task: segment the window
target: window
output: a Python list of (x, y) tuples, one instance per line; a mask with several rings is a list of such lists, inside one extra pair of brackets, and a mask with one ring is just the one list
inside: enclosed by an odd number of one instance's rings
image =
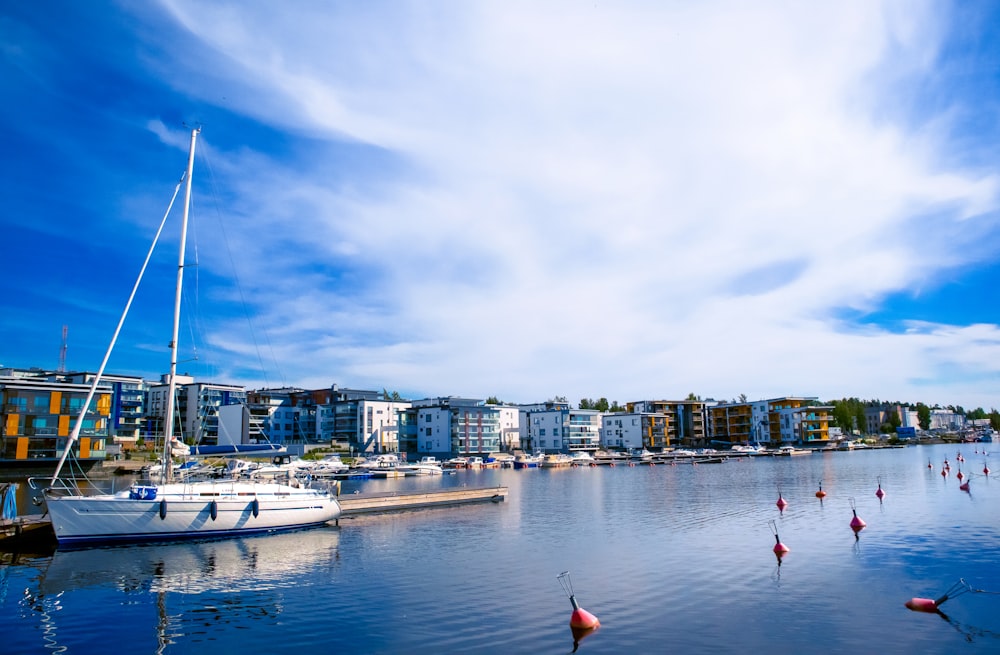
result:
[(540, 428), (539, 431), (539, 435), (540, 437), (544, 437), (546, 434), (546, 429), (544, 428)]
[(425, 415), (425, 421), (429, 423), (430, 421), (431, 423), (431, 416), (429, 413)]

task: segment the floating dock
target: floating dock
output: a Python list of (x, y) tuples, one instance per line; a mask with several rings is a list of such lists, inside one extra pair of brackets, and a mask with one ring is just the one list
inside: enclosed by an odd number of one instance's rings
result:
[(504, 502), (508, 494), (508, 488), (503, 486), (492, 487), (472, 488), (464, 487), (417, 493), (402, 493), (390, 492), (374, 494), (355, 494), (338, 497), (342, 509), (341, 518), (345, 517), (431, 507), (436, 507), (483, 502)]

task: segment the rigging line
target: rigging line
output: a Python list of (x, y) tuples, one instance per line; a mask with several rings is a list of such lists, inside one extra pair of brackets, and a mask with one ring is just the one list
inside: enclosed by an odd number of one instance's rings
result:
[(78, 440), (86, 415), (97, 389), (138, 289), (171, 210), (178, 195), (186, 176), (186, 170), (175, 187), (173, 195), (161, 220), (154, 237), (115, 330), (113, 336), (99, 368), (95, 376), (66, 444), (65, 448), (52, 477), (51, 484), (54, 485), (71, 451), (73, 443)]
[[(270, 386), (267, 374), (267, 370), (263, 362), (260, 346), (254, 329), (244, 291), (237, 272), (235, 262), (226, 232), (218, 202), (218, 193), (213, 168), (207, 154), (201, 154), (206, 164), (213, 191), (213, 197), (215, 201), (216, 214), (223, 236), (223, 242), (230, 261), (242, 305), (256, 352), (261, 371), (266, 386)], [(263, 332), (274, 366), (283, 385), (287, 386), (283, 372), (276, 359), (273, 348), (266, 330)]]

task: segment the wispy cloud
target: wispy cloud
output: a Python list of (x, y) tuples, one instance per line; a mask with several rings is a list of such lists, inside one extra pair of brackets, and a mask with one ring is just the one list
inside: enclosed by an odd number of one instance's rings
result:
[[(216, 115), (202, 136), (207, 159), (198, 173), (217, 198), (199, 205), (201, 218), (220, 216), (227, 228), (200, 227), (219, 246), (200, 252), (204, 275), (220, 275), (232, 259), (260, 332), (239, 338), (236, 324), (212, 325), (208, 337), (224, 363), (218, 372), (248, 382), (388, 388), (415, 395), (457, 394), (531, 401), (558, 395), (626, 399), (686, 396), (849, 395), (992, 406), (1000, 385), (995, 321), (970, 326), (927, 321), (904, 331), (846, 320), (878, 309), (888, 296), (917, 292), (949, 272), (996, 260), (998, 171), (974, 156), (957, 120), (968, 115), (969, 96), (923, 104), (930, 78), (939, 77), (946, 47), (955, 30), (946, 4), (853, 1), (828, 6), (730, 2), (680, 3), (261, 3), (164, 0), (160, 9), (126, 6), (142, 27), (142, 66), (174, 92)], [(173, 148), (187, 141), (181, 129), (160, 117), (150, 117), (147, 130)], [(236, 117), (254, 129), (227, 129), (220, 114)], [(216, 297), (219, 307), (239, 305), (240, 297)], [(262, 359), (281, 373), (257, 374)]]
[[(352, 145), (394, 164), (364, 184), (266, 159), (231, 171), (250, 172), (245, 218), (275, 267), (257, 283), (272, 332), (311, 337), (296, 343), (281, 337), (281, 358), (303, 384), (349, 383), (431, 394), (496, 394), (516, 400), (604, 395), (623, 399), (696, 393), (711, 396), (799, 394), (909, 397), (952, 366), (962, 370), (997, 345), (993, 327), (928, 326), (913, 333), (853, 329), (833, 318), (841, 307), (874, 308), (888, 294), (905, 291), (941, 269), (967, 261), (977, 238), (996, 232), (996, 173), (947, 167), (946, 116), (919, 116), (892, 107), (891, 92), (915, 83), (934, 64), (947, 20), (937, 5), (857, 2), (823, 7), (714, 2), (696, 5), (484, 3), (442, 6), (420, 4), (313, 7), (308, 18), (265, 3), (252, 7), (170, 2), (171, 11), (191, 33), (220, 55), (211, 76), (238, 81), (238, 108), (265, 123), (327, 142), (326, 158)], [(967, 388), (951, 379), (940, 395), (985, 401), (981, 378)], [(270, 201), (252, 190), (268, 175)], [(309, 253), (306, 262), (291, 261), (292, 253)], [(192, 89), (211, 101), (210, 88)], [(338, 270), (336, 284), (322, 281)]]

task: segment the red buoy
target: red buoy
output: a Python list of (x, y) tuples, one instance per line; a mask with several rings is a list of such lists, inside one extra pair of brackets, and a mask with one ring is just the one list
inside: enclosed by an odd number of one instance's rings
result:
[(914, 611), (936, 613), (940, 611), (935, 600), (924, 598), (917, 598), (915, 597), (906, 602), (905, 605), (908, 609)]
[(776, 542), (772, 550), (774, 554), (778, 557), (779, 563), (782, 557), (790, 551), (789, 547), (781, 542), (776, 528), (776, 524), (773, 520), (768, 522), (776, 541)]
[(596, 616), (579, 606), (574, 593), (568, 570), (557, 576), (557, 578), (567, 594), (572, 605), (573, 609), (570, 620), (570, 627), (576, 630), (592, 630), (599, 627), (600, 623)]
[(880, 477), (878, 481), (878, 486), (877, 490), (875, 494), (880, 500), (880, 501), (884, 498), (885, 494), (880, 485)]
[(964, 477), (961, 471), (961, 469), (959, 469), (956, 476), (959, 481), (961, 481), (963, 478)]
[(570, 627), (581, 629), (593, 629), (599, 627), (600, 623), (596, 616), (584, 609), (579, 607), (575, 600), (575, 596), (570, 599), (574, 604), (574, 609), (570, 619)]
[(779, 497), (777, 501), (776, 500), (776, 505), (780, 511), (788, 506), (788, 502), (784, 499), (779, 490)]
[(819, 487), (819, 488), (815, 495), (816, 495), (816, 497), (821, 499), (825, 497), (827, 495), (825, 491), (823, 491), (822, 486), (820, 482)]
[(959, 488), (963, 491), (968, 492), (970, 491), (970, 484), (971, 478), (963, 483), (962, 483)]
[(853, 517), (850, 523), (850, 526), (855, 533), (858, 533), (866, 527), (866, 523), (861, 518), (857, 516), (854, 500), (855, 499), (851, 498), (850, 502), (852, 509)]
[(933, 469), (933, 467), (931, 462), (929, 459), (927, 467), (929, 469)]
[(944, 467), (941, 471), (941, 473), (942, 477), (946, 477), (948, 474), (948, 470), (945, 468)]
[(990, 470), (986, 464), (984, 462), (983, 474), (988, 476), (990, 472)]

